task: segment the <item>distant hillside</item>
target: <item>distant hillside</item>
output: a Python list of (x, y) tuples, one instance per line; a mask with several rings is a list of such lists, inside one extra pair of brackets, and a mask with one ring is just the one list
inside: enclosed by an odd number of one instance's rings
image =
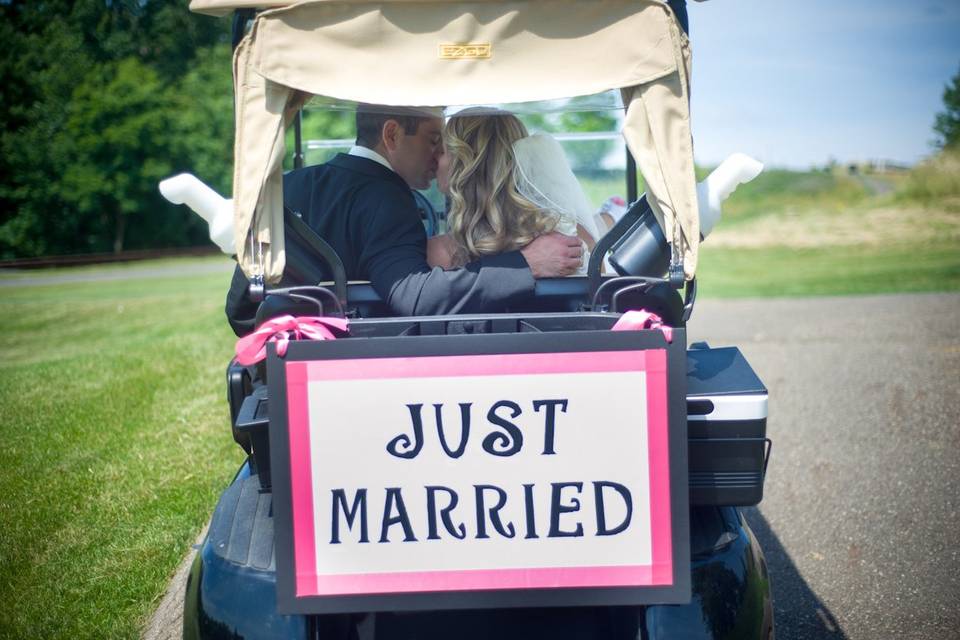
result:
[(907, 172), (850, 174), (825, 172), (766, 171), (750, 184), (741, 186), (724, 206), (722, 220), (701, 248), (698, 276), (702, 296), (769, 296), (960, 290), (960, 152), (943, 153)]
[(722, 221), (708, 241), (710, 246), (745, 247), (775, 246), (800, 247), (901, 244), (905, 242), (960, 242), (960, 155), (942, 154), (905, 173), (870, 173), (850, 175), (845, 173), (820, 171), (802, 172), (783, 170), (766, 171), (754, 181), (739, 188), (724, 205)]
[(804, 210), (852, 206), (864, 200), (870, 194), (862, 180), (855, 177), (819, 171), (811, 172), (800, 172), (782, 169), (773, 169), (765, 171), (753, 181), (739, 187), (723, 206), (723, 226), (738, 226), (761, 217), (788, 210)]
[(898, 200), (902, 202), (917, 202), (927, 205), (940, 205), (957, 212), (960, 208), (960, 147), (949, 151), (942, 152), (911, 170), (898, 193)]

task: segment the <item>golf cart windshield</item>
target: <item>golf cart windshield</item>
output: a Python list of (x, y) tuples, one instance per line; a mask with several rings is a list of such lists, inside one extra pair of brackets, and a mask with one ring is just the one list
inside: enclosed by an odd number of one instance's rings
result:
[(194, 11), (218, 14), (252, 5), (275, 7), (257, 14), (251, 28), (235, 51), (234, 67), (237, 113), (234, 186), (235, 232), (238, 261), (247, 275), (262, 274), (268, 283), (279, 280), (285, 262), (282, 207), (282, 173), (285, 150), (284, 131), (310, 96), (329, 96), (337, 100), (387, 105), (458, 105), (525, 102), (595, 94), (618, 89), (625, 107), (621, 130), (647, 185), (650, 206), (681, 259), (688, 279), (695, 273), (699, 233), (689, 116), (688, 85), (690, 57), (688, 42), (669, 7), (658, 0), (613, 0), (502, 2), (402, 1), (375, 2), (312, 0), (296, 3), (195, 0), (190, 4)]
[[(587, 96), (521, 103), (451, 106), (443, 114), (448, 118), (474, 113), (481, 113), (490, 117), (515, 115), (530, 135), (544, 134), (557, 143), (552, 150), (560, 150), (577, 180), (593, 216), (598, 212), (620, 206), (620, 196), (632, 202), (638, 195), (636, 167), (626, 150), (621, 131), (624, 110), (619, 90)], [(347, 153), (355, 144), (357, 103), (315, 95), (303, 105), (299, 122), (286, 131), (285, 142), (287, 153), (284, 160), (284, 171), (322, 164), (331, 160), (339, 153)], [(445, 213), (449, 203), (435, 180), (428, 189), (417, 191), (429, 202), (429, 213), (437, 217), (436, 221), (424, 219), (428, 237), (446, 231)], [(546, 209), (558, 212), (565, 209), (528, 192), (525, 197)]]

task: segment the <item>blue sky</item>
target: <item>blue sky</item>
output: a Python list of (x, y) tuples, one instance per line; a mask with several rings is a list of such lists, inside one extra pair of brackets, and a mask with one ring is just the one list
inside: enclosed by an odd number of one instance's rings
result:
[(934, 114), (942, 109), (942, 88), (960, 69), (960, 0), (806, 0), (711, 0), (707, 2), (688, 2), (693, 49), (692, 112), (697, 162), (712, 165), (734, 151), (747, 152), (771, 166), (805, 167), (824, 164), (831, 157), (840, 162), (868, 159), (885, 159), (912, 163), (931, 153)]

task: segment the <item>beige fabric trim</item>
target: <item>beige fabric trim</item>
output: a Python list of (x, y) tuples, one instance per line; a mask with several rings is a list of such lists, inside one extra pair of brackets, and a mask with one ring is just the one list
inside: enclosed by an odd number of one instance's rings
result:
[(254, 71), (249, 63), (250, 41), (249, 35), (239, 44), (234, 57), (234, 77), (236, 97), (236, 127), (234, 151), (234, 225), (237, 259), (247, 276), (262, 274), (269, 283), (278, 282), (282, 274), (285, 260), (283, 232), (282, 189), (282, 163), (285, 150), (284, 135), (285, 123), (296, 110), (298, 96), (292, 89), (267, 81)]
[(627, 108), (623, 134), (648, 187), (648, 201), (668, 240), (674, 242), (675, 221), (682, 235), (676, 243), (682, 255), (686, 278), (691, 279), (696, 273), (700, 234), (689, 110), (688, 82), (691, 60), (689, 42), (674, 21), (672, 27), (677, 54), (683, 61), (679, 71), (657, 81), (623, 90), (623, 101)]

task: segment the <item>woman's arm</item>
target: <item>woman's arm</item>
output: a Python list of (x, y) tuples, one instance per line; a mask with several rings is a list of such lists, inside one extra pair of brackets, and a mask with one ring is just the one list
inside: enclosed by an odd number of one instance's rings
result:
[(454, 267), (453, 262), (453, 258), (455, 250), (454, 242), (451, 236), (447, 234), (427, 238), (427, 262), (432, 267), (440, 267), (444, 269), (450, 269)]
[(576, 227), (577, 235), (581, 241), (583, 241), (589, 251), (592, 251), (594, 246), (596, 243), (596, 239), (592, 235), (582, 224), (578, 223)]

